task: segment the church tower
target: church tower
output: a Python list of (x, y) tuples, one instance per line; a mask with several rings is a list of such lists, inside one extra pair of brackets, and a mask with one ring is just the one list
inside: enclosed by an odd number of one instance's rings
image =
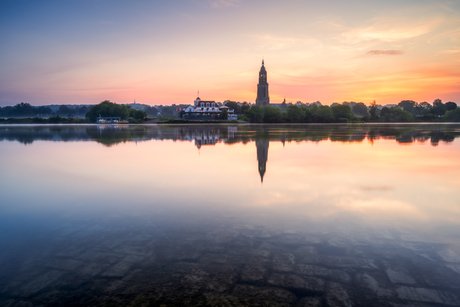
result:
[(259, 82), (257, 88), (257, 93), (256, 104), (262, 107), (264, 106), (268, 106), (269, 104), (268, 84), (267, 81), (267, 74), (266, 70), (264, 66), (264, 60), (262, 60), (262, 66), (259, 73)]

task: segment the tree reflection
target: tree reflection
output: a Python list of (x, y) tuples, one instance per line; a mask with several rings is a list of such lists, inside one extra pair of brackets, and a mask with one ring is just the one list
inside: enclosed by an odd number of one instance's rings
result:
[(405, 125), (389, 124), (361, 125), (237, 125), (233, 126), (217, 125), (178, 125), (174, 126), (158, 125), (75, 125), (43, 125), (39, 126), (27, 125), (18, 126), (6, 125), (0, 125), (0, 141), (17, 141), (24, 144), (31, 144), (35, 141), (94, 141), (106, 146), (110, 146), (126, 142), (137, 142), (155, 140), (191, 141), (199, 148), (204, 145), (214, 145), (221, 143), (229, 145), (241, 143), (255, 142), (261, 140), (288, 142), (320, 142), (324, 141), (339, 142), (362, 142), (367, 139), (371, 143), (377, 140), (394, 140), (400, 144), (411, 144), (415, 142), (425, 142), (429, 140), (432, 146), (436, 146), (441, 142), (450, 143), (460, 136), (460, 124), (411, 124)]

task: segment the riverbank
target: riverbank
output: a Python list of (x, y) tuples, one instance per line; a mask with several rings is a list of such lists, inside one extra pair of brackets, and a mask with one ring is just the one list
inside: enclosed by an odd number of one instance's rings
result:
[[(85, 118), (65, 118), (57, 116), (56, 117), (44, 118), (35, 117), (33, 118), (14, 118), (0, 119), (0, 124), (96, 124), (92, 122)], [(207, 120), (201, 121), (191, 120), (171, 119), (153, 118), (148, 118), (144, 120), (134, 120), (130, 119), (128, 124), (211, 124), (215, 124), (230, 123), (234, 124), (240, 122), (235, 120), (231, 121), (223, 120)], [(108, 125), (117, 123), (109, 123)]]

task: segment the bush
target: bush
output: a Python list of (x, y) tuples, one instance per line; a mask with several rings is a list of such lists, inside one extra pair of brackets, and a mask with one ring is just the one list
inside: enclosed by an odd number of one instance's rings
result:
[(454, 122), (460, 122), (460, 108), (455, 108), (457, 109), (451, 110), (446, 112), (443, 118), (445, 121)]
[(337, 119), (338, 124), (339, 123), (348, 123), (349, 121), (349, 119), (348, 118), (340, 117)]
[(58, 123), (62, 122), (63, 118), (58, 115), (56, 116), (51, 117), (48, 119), (49, 123)]
[(33, 123), (47, 123), (48, 121), (46, 119), (38, 117), (34, 117), (32, 120)]

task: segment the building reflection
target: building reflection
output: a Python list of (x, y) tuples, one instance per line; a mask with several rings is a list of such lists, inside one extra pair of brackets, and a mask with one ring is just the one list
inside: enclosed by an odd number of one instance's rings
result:
[(258, 165), (258, 169), (261, 179), (261, 183), (263, 183), (263, 178), (266, 171), (266, 166), (268, 158), (268, 156), (269, 140), (256, 140), (257, 155)]

